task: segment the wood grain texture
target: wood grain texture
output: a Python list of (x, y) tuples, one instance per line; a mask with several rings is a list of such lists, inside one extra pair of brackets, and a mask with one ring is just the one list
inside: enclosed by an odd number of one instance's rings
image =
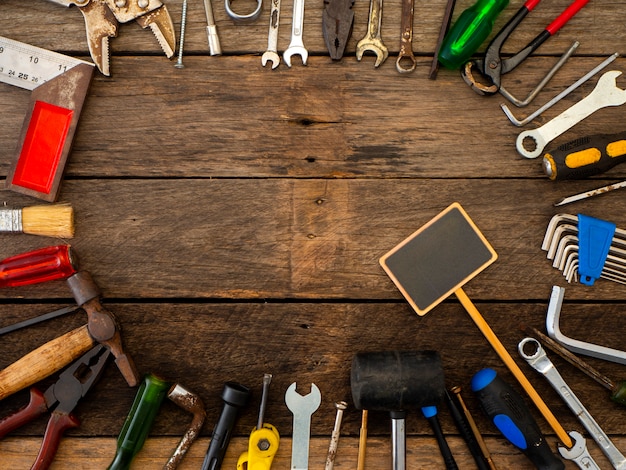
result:
[[(142, 373), (154, 372), (197, 393), (206, 404), (207, 418), (201, 436), (179, 468), (199, 468), (223, 403), (219, 397), (225, 381), (236, 380), (253, 388), (251, 404), (241, 412), (223, 468), (233, 468), (257, 419), (263, 373), (273, 373), (266, 419), (280, 430), (282, 443), (273, 468), (289, 469), (292, 417), (284, 402), (284, 392), (293, 381), (304, 394), (312, 381), (321, 389), (323, 401), (312, 422), (311, 470), (323, 468), (335, 415), (334, 402), (350, 399), (350, 362), (355, 352), (394, 349), (435, 349), (441, 353), (447, 386), (459, 386), (499, 468), (530, 468), (527, 459), (501, 437), (480, 410), (469, 388), (472, 374), (489, 366), (522, 391), (454, 296), (421, 318), (413, 312), (378, 264), (379, 258), (453, 202), (460, 203), (498, 253), (498, 260), (463, 288), (511, 355), (566, 429), (584, 430), (550, 386), (517, 355), (516, 346), (523, 337), (519, 323), (543, 329), (552, 285), (566, 286), (561, 328), (567, 336), (619, 349), (623, 348), (622, 316), (626, 306), (626, 287), (600, 279), (593, 287), (567, 283), (539, 249), (549, 220), (555, 213), (580, 213), (612, 221), (626, 230), (626, 217), (619, 191), (559, 209), (551, 205), (560, 198), (626, 178), (626, 167), (620, 166), (591, 180), (553, 183), (544, 176), (540, 161), (523, 159), (514, 148), (519, 129), (509, 123), (498, 105), (503, 97), (479, 97), (466, 86), (457, 71), (440, 70), (436, 82), (426, 79), (445, 4), (429, 0), (416, 3), (413, 44), (419, 67), (413, 74), (399, 75), (394, 64), (399, 47), (401, 0), (386, 0), (383, 15), (383, 38), (392, 55), (378, 70), (369, 55), (356, 62), (355, 44), (365, 34), (369, 2), (355, 1), (355, 26), (343, 60), (334, 63), (328, 56), (321, 32), (322, 2), (306, 2), (304, 41), (310, 53), (309, 65), (263, 69), (260, 58), (267, 44), (269, 2), (264, 2), (262, 19), (250, 25), (234, 25), (220, 1), (212, 2), (224, 55), (209, 56), (203, 2), (190, 2), (182, 71), (164, 57), (153, 35), (133, 23), (120, 25), (119, 36), (111, 40), (111, 78), (96, 73), (83, 110), (59, 197), (76, 211), (76, 236), (70, 240), (0, 233), (0, 259), (50, 244), (71, 242), (82, 268), (90, 272), (103, 292), (103, 303), (121, 322), (124, 345)], [(515, 96), (524, 97), (575, 39), (582, 45), (529, 107), (512, 111), (522, 119), (614, 52), (624, 53), (625, 36), (620, 3), (600, 0), (589, 3), (577, 16), (502, 82)], [(99, 469), (112, 461), (116, 438), (136, 393), (110, 363), (101, 380), (76, 409), (82, 425), (67, 432), (52, 468)], [(89, 60), (82, 15), (76, 7), (65, 8), (43, 0), (4, 0), (0, 6), (2, 36)], [(0, 290), (0, 327), (74, 303), (63, 280), (46, 284)], [(610, 401), (606, 390), (557, 357), (552, 358), (565, 379), (619, 448), (626, 449), (623, 409)], [(162, 468), (192, 418), (166, 400), (134, 468)], [(86, 322), (86, 315), (77, 313), (4, 336), (0, 342), (0, 368)], [(0, 84), (0, 178), (7, 174), (30, 93)], [(0, 442), (1, 468), (30, 468), (41, 442), (46, 420), (41, 417)], [(418, 413), (408, 414), (408, 469), (444, 468), (430, 428)], [(541, 2), (503, 47), (508, 56), (523, 47), (571, 2)], [(367, 469), (390, 468), (389, 416), (371, 412)], [(559, 144), (586, 134), (618, 132), (625, 125), (623, 108), (603, 109), (554, 141)], [(335, 469), (355, 468), (361, 415), (352, 406), (345, 414)], [(461, 470), (476, 468), (447, 410), (442, 405), (440, 422)], [(594, 78), (527, 127), (540, 126), (591, 92)], [(279, 53), (287, 47), (291, 28), (291, 0), (282, 1)], [(26, 404), (29, 391), (23, 390), (0, 402), (0, 418)], [(2, 190), (0, 203), (14, 208), (37, 204), (36, 199)], [(616, 381), (624, 378), (623, 366), (591, 358), (588, 362)], [(523, 3), (514, 0), (494, 24), (496, 32)], [(182, 1), (165, 2), (179, 33)], [(535, 409), (530, 409), (555, 450), (557, 439)], [(603, 469), (610, 465), (597, 446), (588, 439), (588, 449)], [(458, 2), (453, 20), (473, 2)], [(44, 391), (54, 380), (54, 375), (36, 385)], [(241, 11), (256, 2), (234, 0)], [(625, 62), (620, 58), (609, 68), (620, 70)]]

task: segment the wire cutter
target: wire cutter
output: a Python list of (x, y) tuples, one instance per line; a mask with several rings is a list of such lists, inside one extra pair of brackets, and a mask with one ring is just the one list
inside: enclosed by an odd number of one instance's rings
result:
[[(510, 72), (523, 62), (526, 58), (570, 20), (579, 10), (587, 4), (589, 0), (576, 0), (570, 5), (524, 48), (511, 57), (503, 60), (501, 56), (501, 49), (504, 43), (529, 12), (537, 6), (541, 0), (527, 0), (524, 4), (494, 38), (487, 48), (484, 59), (469, 60), (461, 70), (461, 74), (466, 83), (480, 95), (494, 95), (501, 89), (501, 76)], [(481, 83), (474, 74), (475, 69), (490, 83)]]
[(0, 421), (0, 439), (16, 429), (28, 423), (50, 410), (51, 415), (46, 428), (41, 448), (31, 470), (43, 470), (48, 468), (53, 460), (63, 434), (65, 430), (79, 426), (80, 422), (72, 412), (80, 400), (85, 396), (102, 374), (111, 352), (108, 348), (98, 345), (85, 354), (60, 374), (58, 380), (43, 393), (33, 386), (30, 390), (30, 401), (27, 406)]
[(125, 23), (134, 20), (143, 28), (150, 27), (165, 54), (169, 58), (173, 57), (176, 46), (175, 32), (172, 20), (166, 7), (160, 0), (48, 0), (67, 7), (75, 4), (83, 15), (85, 21), (88, 44), (91, 56), (100, 71), (106, 76), (110, 76), (109, 38), (118, 36), (118, 23)]

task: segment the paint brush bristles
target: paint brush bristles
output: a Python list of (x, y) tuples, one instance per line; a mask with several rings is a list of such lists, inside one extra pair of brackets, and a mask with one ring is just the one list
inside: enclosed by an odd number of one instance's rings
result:
[(53, 237), (68, 238), (72, 238), (74, 234), (74, 217), (73, 208), (68, 204), (56, 204), (52, 205), (46, 205), (26, 207), (22, 209), (0, 209), (0, 232), (14, 232)]

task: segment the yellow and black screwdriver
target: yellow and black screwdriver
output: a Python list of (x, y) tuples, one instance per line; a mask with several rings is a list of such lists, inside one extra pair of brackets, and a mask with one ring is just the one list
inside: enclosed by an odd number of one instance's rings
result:
[(543, 160), (543, 167), (546, 174), (551, 180), (561, 180), (582, 179), (605, 172), (626, 160), (626, 131), (616, 134), (599, 134), (588, 136), (573, 140), (558, 147), (555, 151), (545, 154)]

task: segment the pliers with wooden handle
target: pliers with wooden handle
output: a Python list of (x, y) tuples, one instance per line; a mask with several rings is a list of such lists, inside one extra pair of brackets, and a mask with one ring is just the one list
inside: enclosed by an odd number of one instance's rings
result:
[(118, 36), (118, 23), (124, 23), (134, 20), (144, 28), (150, 27), (167, 57), (171, 58), (174, 54), (176, 46), (175, 32), (172, 20), (165, 5), (159, 0), (48, 0), (64, 6), (76, 5), (84, 16), (88, 43), (91, 56), (100, 71), (106, 76), (110, 76), (110, 67), (109, 38)]
[(71, 365), (59, 375), (59, 379), (43, 393), (33, 386), (30, 391), (30, 401), (27, 406), (0, 421), (0, 438), (33, 420), (48, 411), (51, 412), (38, 457), (30, 470), (40, 470), (47, 469), (53, 461), (62, 436), (65, 430), (79, 426), (80, 422), (72, 412), (80, 401), (94, 385), (101, 375), (111, 354), (108, 348), (98, 345), (92, 349)]

